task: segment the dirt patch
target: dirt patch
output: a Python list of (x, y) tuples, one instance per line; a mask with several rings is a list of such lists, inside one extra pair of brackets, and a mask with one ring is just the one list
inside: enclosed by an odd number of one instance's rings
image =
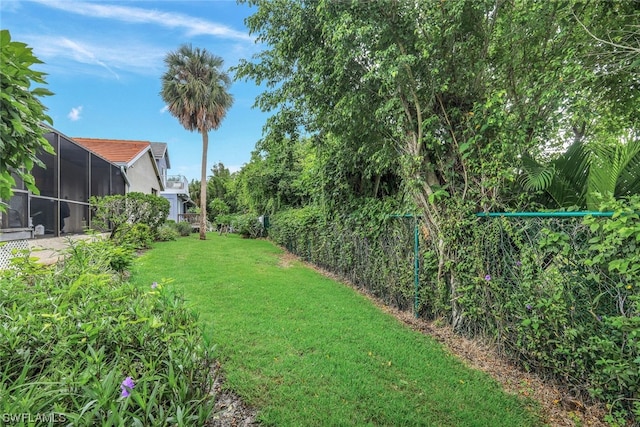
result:
[(298, 261), (298, 258), (292, 254), (288, 252), (284, 252), (279, 258), (278, 266), (282, 268), (290, 268), (293, 264), (294, 262)]
[(247, 427), (260, 426), (256, 419), (257, 411), (245, 404), (239, 396), (231, 391), (224, 388), (224, 383), (225, 379), (219, 362), (216, 362), (211, 371), (214, 381), (212, 394), (214, 392), (216, 402), (213, 414), (205, 427)]

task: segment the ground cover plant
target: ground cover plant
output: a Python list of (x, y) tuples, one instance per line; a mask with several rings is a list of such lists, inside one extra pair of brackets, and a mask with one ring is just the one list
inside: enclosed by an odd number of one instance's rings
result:
[(137, 260), (132, 279), (142, 289), (152, 280), (174, 279), (176, 288), (183, 292), (188, 303), (199, 313), (208, 334), (212, 334), (229, 387), (236, 391), (246, 403), (258, 409), (259, 420), (265, 425), (423, 425), (455, 426), (474, 425), (538, 425), (542, 422), (532, 409), (533, 403), (505, 394), (494, 381), (484, 374), (467, 368), (432, 339), (408, 329), (393, 317), (383, 312), (356, 291), (296, 262), (282, 263), (283, 251), (267, 241), (244, 239), (237, 235), (218, 235), (210, 232), (207, 240), (200, 240), (195, 236), (159, 243)]
[(143, 287), (136, 287), (123, 281), (122, 271), (134, 259), (131, 253), (107, 240), (72, 243), (67, 261), (54, 267), (41, 267), (26, 256), (16, 258), (16, 268), (0, 272), (0, 411), (3, 425), (52, 425), (58, 423), (77, 425), (123, 425), (132, 426), (203, 425), (213, 408), (211, 389), (212, 348), (204, 341), (195, 314), (186, 307), (180, 296), (161, 283), (150, 282)]

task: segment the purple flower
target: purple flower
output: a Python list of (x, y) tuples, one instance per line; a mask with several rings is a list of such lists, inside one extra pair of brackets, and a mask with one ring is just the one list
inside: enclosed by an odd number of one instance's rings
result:
[(530, 311), (532, 310), (532, 306), (531, 304), (527, 304), (526, 307), (526, 309)]
[(158, 287), (158, 283), (157, 282), (153, 282), (151, 285), (152, 290), (153, 289), (156, 289)]
[(515, 265), (518, 267), (522, 266), (522, 262), (519, 260), (517, 261), (516, 261)]
[(134, 388), (135, 384), (131, 377), (127, 377), (122, 381), (121, 386), (121, 391), (122, 389), (121, 397), (127, 397), (129, 396), (132, 389)]
[(492, 275), (488, 274), (485, 276), (485, 280), (487, 281), (490, 281), (491, 280), (491, 276)]

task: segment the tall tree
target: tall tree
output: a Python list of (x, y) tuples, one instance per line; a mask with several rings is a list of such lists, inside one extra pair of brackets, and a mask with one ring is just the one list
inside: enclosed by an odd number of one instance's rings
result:
[(200, 186), (200, 205), (201, 209), (200, 224), (200, 240), (206, 240), (207, 208), (207, 166), (208, 132), (219, 128), (222, 121), (233, 102), (233, 97), (228, 91), (231, 81), (228, 75), (221, 70), (223, 59), (210, 53), (206, 49), (194, 48), (190, 45), (182, 45), (178, 50), (168, 53), (164, 60), (168, 68), (162, 78), (162, 85), (161, 96), (170, 111), (187, 130), (201, 132), (203, 145)]
[[(461, 254), (451, 240), (471, 229), (459, 225), (468, 223), (473, 212), (513, 207), (518, 200), (514, 189), (524, 153), (540, 154), (551, 140), (561, 146), (584, 121), (585, 97), (613, 99), (616, 93), (630, 93), (625, 99), (635, 100), (627, 80), (604, 82), (597, 76), (603, 69), (589, 60), (593, 49), (590, 36), (577, 24), (576, 17), (588, 26), (602, 15), (598, 2), (523, 2), (487, 0), (408, 1), (386, 0), (372, 2), (311, 0), (306, 2), (288, 1), (248, 0), (258, 11), (246, 21), (250, 29), (269, 48), (238, 67), (238, 75), (264, 83), (269, 90), (256, 101), (264, 110), (278, 110), (268, 125), (268, 132), (294, 135), (301, 126), (314, 135), (334, 135), (347, 153), (361, 153), (382, 166), (373, 173), (382, 173), (387, 165), (398, 164), (405, 188), (423, 215), (438, 252), (438, 279), (450, 284), (451, 303), (456, 306), (456, 286), (473, 272), (462, 271)], [(607, 23), (616, 24), (616, 14), (609, 14)], [(454, 325), (460, 315), (454, 308)], [(275, 138), (285, 144), (287, 138)], [(399, 152), (398, 159), (388, 158)]]

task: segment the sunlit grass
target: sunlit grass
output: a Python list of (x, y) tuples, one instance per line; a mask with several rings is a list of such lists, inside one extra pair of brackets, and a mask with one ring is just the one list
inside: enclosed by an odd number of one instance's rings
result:
[(205, 242), (195, 236), (158, 244), (138, 260), (133, 280), (142, 285), (171, 278), (199, 314), (206, 330), (216, 344), (229, 386), (250, 405), (258, 409), (261, 422), (266, 425), (289, 426), (325, 425), (508, 426), (529, 426), (542, 424), (529, 403), (507, 394), (486, 374), (467, 368), (432, 339), (409, 329), (349, 287), (329, 279), (297, 262), (286, 265), (281, 262), (282, 251), (268, 241), (210, 234)]

